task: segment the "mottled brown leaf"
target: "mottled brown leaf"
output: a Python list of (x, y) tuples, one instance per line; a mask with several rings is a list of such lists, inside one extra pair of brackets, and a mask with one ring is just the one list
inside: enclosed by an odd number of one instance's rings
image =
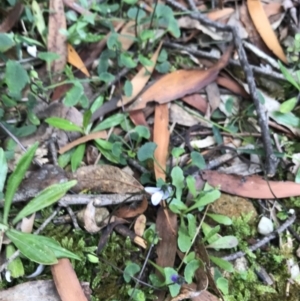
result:
[(110, 165), (99, 165), (95, 166), (85, 166), (80, 168), (73, 174), (73, 178), (77, 179), (78, 183), (72, 190), (78, 193), (81, 191), (86, 190), (96, 193), (106, 192), (117, 193), (132, 193), (141, 192), (144, 188), (135, 178), (118, 168)]

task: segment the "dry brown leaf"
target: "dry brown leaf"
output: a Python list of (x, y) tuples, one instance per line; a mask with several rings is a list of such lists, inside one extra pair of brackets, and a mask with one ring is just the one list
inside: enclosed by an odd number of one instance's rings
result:
[(210, 12), (206, 14), (207, 18), (213, 21), (214, 21), (225, 18), (229, 17), (234, 11), (234, 9), (232, 8), (224, 8), (222, 9), (218, 9), (214, 11)]
[(15, 4), (15, 5), (9, 12), (6, 17), (0, 25), (0, 32), (9, 32), (16, 23), (19, 20), (24, 8), (23, 4), (19, 1)]
[(79, 281), (75, 272), (74, 271), (69, 259), (65, 258), (61, 258), (63, 259), (59, 259), (57, 264), (51, 266), (51, 270), (56, 287), (57, 290), (62, 301), (88, 301), (82, 289)]
[(143, 214), (139, 216), (136, 220), (134, 226), (134, 230), (135, 234), (141, 237), (143, 237), (144, 231), (146, 227), (146, 222), (147, 220), (145, 215)]
[[(173, 267), (175, 261), (177, 246), (177, 215), (167, 209), (160, 207), (158, 211), (156, 222), (156, 228), (158, 235), (160, 239), (156, 249), (157, 256), (156, 263), (158, 265), (161, 267)], [(164, 300), (165, 291), (157, 291), (157, 300), (160, 301)]]
[(283, 198), (296, 196), (300, 196), (300, 185), (290, 181), (267, 181), (263, 179), (259, 176), (253, 176), (245, 177), (220, 173), (216, 171), (207, 170), (201, 172), (201, 177), (205, 180), (211, 185), (215, 187), (219, 187), (221, 191), (238, 196), (251, 198), (256, 199), (266, 199)]
[(207, 96), (208, 101), (210, 105), (211, 110), (211, 114), (213, 114), (214, 111), (219, 108), (221, 100), (220, 99), (220, 93), (218, 85), (214, 82), (209, 84), (208, 84), (205, 89)]
[(66, 30), (66, 20), (64, 10), (64, 6), (62, 0), (49, 0), (49, 13), (48, 32), (47, 45), (48, 51), (58, 54), (60, 57), (56, 60), (52, 61), (51, 66), (51, 72), (58, 74), (63, 71), (67, 61), (67, 36), (59, 31), (63, 29)]
[(129, 112), (129, 116), (132, 122), (136, 125), (143, 125), (147, 127), (148, 127), (148, 123), (147, 122), (144, 114), (142, 110), (136, 110), (138, 111), (133, 111)]
[(259, 1), (261, 0), (249, 0), (247, 1), (247, 5), (249, 12), (249, 13), (254, 24), (261, 37), (270, 50), (281, 60), (286, 63), (288, 62), (286, 57), (274, 32), (267, 17), (261, 2)]
[(108, 223), (111, 223), (115, 221), (115, 217), (114, 216), (110, 217), (110, 214), (107, 208), (103, 207), (99, 208), (94, 206), (94, 201), (90, 201), (85, 208), (78, 212), (77, 216), (78, 220), (87, 232), (91, 233), (91, 234), (99, 232), (102, 228), (106, 227)]
[(243, 86), (233, 79), (227, 77), (219, 76), (218, 77), (216, 81), (218, 85), (222, 86), (236, 94), (241, 96), (247, 99), (250, 97), (248, 93), (246, 91)]
[(217, 63), (212, 67), (206, 70), (178, 70), (164, 76), (148, 88), (145, 92), (141, 94), (135, 102), (129, 107), (128, 111), (136, 110), (144, 109), (148, 102), (153, 101), (163, 104), (182, 97), (186, 95), (191, 94), (199, 90), (216, 79), (220, 70), (226, 66), (231, 55), (232, 47), (229, 47)]
[(65, 153), (66, 152), (76, 146), (80, 144), (85, 143), (91, 140), (98, 139), (103, 138), (101, 139), (105, 139), (107, 138), (107, 134), (106, 131), (101, 131), (97, 132), (91, 133), (85, 136), (81, 137), (76, 140), (75, 140), (70, 143), (59, 149), (58, 153), (61, 154)]
[(126, 173), (120, 169), (116, 167), (109, 165), (99, 165), (95, 166), (88, 166), (80, 167), (71, 177), (78, 180), (78, 184), (71, 190), (77, 193), (86, 190), (96, 193), (101, 193), (105, 192), (125, 194), (126, 193), (134, 193), (143, 191), (144, 187), (132, 176)]
[(67, 59), (69, 64), (70, 64), (78, 69), (87, 76), (90, 77), (90, 75), (88, 71), (80, 57), (76, 51), (71, 44), (68, 43), (67, 46), (68, 54)]
[[(157, 255), (156, 264), (162, 267), (173, 267), (176, 255), (177, 245), (177, 215), (172, 212), (168, 209), (162, 207), (159, 208), (156, 220), (156, 227), (160, 240), (156, 248)], [(164, 180), (166, 179), (166, 174), (165, 174), (169, 143), (169, 132), (168, 127), (169, 119), (168, 104), (159, 104), (155, 106), (155, 113), (153, 135), (153, 140), (157, 145), (154, 155), (157, 161), (154, 164), (154, 168), (156, 179), (160, 178)], [(157, 300), (160, 301), (164, 300), (165, 292), (161, 291), (157, 293)]]
[(149, 67), (145, 68), (144, 65), (131, 81), (132, 87), (132, 94), (130, 97), (122, 96), (122, 99), (118, 101), (117, 106), (120, 107), (129, 103), (140, 93), (145, 86), (151, 76), (154, 69), (156, 65), (156, 63), (162, 44), (161, 42), (150, 60), (152, 61), (153, 65)]
[(170, 121), (172, 124), (175, 123), (179, 125), (184, 125), (182, 126), (190, 127), (194, 125), (199, 124), (202, 120), (198, 118), (198, 117), (191, 113), (186, 111), (183, 107), (175, 103), (172, 103), (170, 106)]
[(169, 122), (169, 115), (168, 104), (161, 105), (157, 105), (155, 108), (154, 129), (153, 136), (153, 142), (155, 142), (157, 146), (154, 153), (155, 160), (154, 165), (154, 170), (156, 179), (162, 178), (161, 179), (165, 180), (166, 174), (165, 175), (166, 167), (166, 163), (168, 155), (169, 137), (169, 132), (168, 128)]
[[(248, 8), (247, 8), (246, 4), (242, 4), (239, 8), (239, 12), (240, 20), (248, 34), (248, 37), (251, 43), (253, 44), (268, 55), (272, 55), (272, 53), (266, 45), (259, 34), (254, 25), (249, 14)], [(258, 58), (254, 57), (255, 60), (258, 60)]]
[(192, 94), (187, 96), (186, 96), (182, 98), (182, 102), (183, 101), (199, 111), (200, 112), (204, 114), (206, 114), (205, 113), (207, 109), (208, 104), (207, 100), (203, 98), (200, 94)]
[(133, 21), (129, 21), (131, 22), (126, 23), (122, 29), (119, 36), (118, 35), (118, 40), (121, 44), (122, 46), (122, 50), (128, 50), (132, 45), (135, 41), (135, 22)]

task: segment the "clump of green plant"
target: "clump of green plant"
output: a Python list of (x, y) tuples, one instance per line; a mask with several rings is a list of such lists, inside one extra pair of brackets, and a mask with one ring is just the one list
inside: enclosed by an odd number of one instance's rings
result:
[(293, 45), (292, 45), (287, 48), (287, 52), (288, 58), (290, 62), (291, 63), (297, 68), (299, 68), (300, 66), (300, 34), (298, 33), (297, 33), (294, 38), (294, 42)]
[[(1, 168), (0, 177), (0, 193), (1, 199), (4, 199), (4, 206), (0, 222), (1, 238), (4, 234), (13, 242), (6, 246), (6, 254), (8, 258), (14, 253), (15, 247), (27, 258), (40, 264), (49, 265), (57, 263), (57, 258), (66, 257), (81, 260), (78, 256), (61, 247), (58, 242), (48, 237), (21, 232), (15, 229), (17, 223), (26, 217), (42, 209), (51, 205), (64, 196), (66, 192), (76, 184), (76, 180), (52, 185), (42, 191), (33, 199), (10, 221), (9, 214), (11, 208), (14, 195), (18, 188), (34, 156), (39, 143), (35, 143), (22, 157), (19, 161), (14, 171), (9, 177), (5, 186), (7, 174), (7, 164), (4, 151), (0, 147), (0, 164)], [(25, 273), (23, 267), (20, 257), (11, 262), (7, 268), (10, 272), (12, 277), (16, 278), (21, 276)], [(3, 192), (5, 187), (5, 194)]]

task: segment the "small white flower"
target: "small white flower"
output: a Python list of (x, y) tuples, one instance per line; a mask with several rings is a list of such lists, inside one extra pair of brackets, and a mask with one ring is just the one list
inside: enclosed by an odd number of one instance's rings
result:
[(6, 270), (5, 273), (5, 277), (7, 282), (11, 282), (11, 272), (8, 270)]
[(170, 188), (168, 185), (167, 189), (163, 189), (158, 187), (145, 187), (145, 191), (153, 196), (151, 196), (151, 201), (154, 206), (158, 205), (161, 201), (161, 200), (165, 200), (165, 199), (169, 198), (172, 192), (171, 186)]

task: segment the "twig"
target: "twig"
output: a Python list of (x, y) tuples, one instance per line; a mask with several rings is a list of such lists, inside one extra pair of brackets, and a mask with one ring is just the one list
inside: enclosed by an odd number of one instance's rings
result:
[[(266, 244), (271, 240), (275, 238), (276, 238), (277, 235), (281, 233), (294, 223), (296, 216), (294, 213), (290, 218), (289, 218), (279, 227), (269, 235), (265, 237), (259, 241), (255, 244), (249, 247), (250, 252), (251, 251), (254, 251)], [(240, 251), (233, 254), (226, 256), (222, 257), (223, 260), (231, 261), (244, 256), (247, 254), (244, 252)]]
[[(261, 129), (263, 142), (265, 151), (266, 163), (266, 169), (267, 175), (271, 177), (271, 176), (275, 175), (278, 162), (277, 158), (273, 151), (269, 130), (268, 125), (268, 119), (264, 107), (260, 102), (254, 79), (252, 70), (247, 60), (246, 54), (243, 46), (242, 41), (235, 27), (218, 23), (210, 20), (199, 12), (193, 0), (189, 0), (189, 3), (193, 10), (190, 14), (191, 18), (195, 19), (199, 21), (203, 24), (227, 32), (231, 32), (233, 36), (233, 41), (238, 53), (241, 64), (246, 77), (246, 79), (249, 89), (250, 94), (254, 102), (256, 109), (258, 117), (258, 121)], [(169, 3), (180, 10), (185, 12), (189, 12), (186, 8), (177, 2), (173, 0), (165, 0)]]
[(93, 201), (93, 205), (96, 207), (101, 207), (115, 205), (123, 203), (125, 200), (127, 204), (127, 202), (142, 201), (144, 196), (143, 194), (132, 195), (130, 194), (112, 194), (90, 195), (84, 195), (86, 194), (76, 195), (66, 194), (59, 202), (60, 206), (64, 207), (72, 205), (86, 205), (91, 201)]

